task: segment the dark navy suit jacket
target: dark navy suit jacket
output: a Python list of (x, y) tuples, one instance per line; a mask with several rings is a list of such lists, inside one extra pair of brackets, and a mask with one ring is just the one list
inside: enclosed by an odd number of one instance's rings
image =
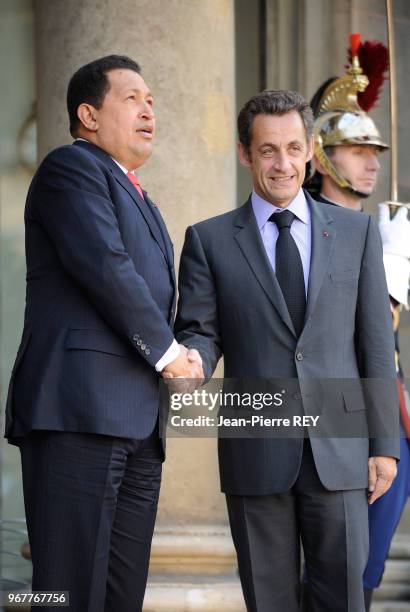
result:
[(26, 307), (23, 336), (12, 373), (6, 411), (6, 436), (11, 442), (34, 429), (85, 432), (143, 439), (151, 434), (157, 420), (159, 403), (159, 377), (154, 366), (173, 342), (172, 325), (175, 307), (175, 285), (172, 244), (159, 212), (145, 193), (145, 202), (112, 158), (97, 147), (85, 141), (77, 141), (72, 145), (64, 146), (53, 151), (44, 159), (32, 181), (25, 208), (27, 278)]

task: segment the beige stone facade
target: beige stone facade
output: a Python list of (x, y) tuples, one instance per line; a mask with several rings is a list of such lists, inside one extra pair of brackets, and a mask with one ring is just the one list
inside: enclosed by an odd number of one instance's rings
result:
[[(322, 81), (343, 71), (348, 33), (352, 30), (362, 31), (363, 37), (386, 40), (384, 0), (71, 0), (36, 0), (31, 10), (34, 18), (38, 140), (39, 160), (53, 147), (72, 141), (67, 128), (65, 97), (68, 78), (80, 65), (109, 53), (127, 54), (137, 60), (154, 95), (158, 125), (156, 150), (140, 175), (141, 183), (160, 207), (174, 241), (177, 259), (181, 250), (185, 229), (190, 224), (236, 207), (247, 194), (250, 179), (237, 167), (235, 151), (235, 122), (237, 107), (264, 85), (270, 88), (295, 88), (309, 98)], [(241, 612), (245, 610), (237, 576), (235, 557), (228, 527), (224, 499), (219, 489), (215, 439), (170, 439), (151, 562), (150, 581), (144, 608), (146, 612), (218, 611)], [(410, 134), (409, 86), (406, 76), (410, 58), (410, 9), (407, 0), (395, 1), (400, 103), (400, 195), (410, 201), (407, 141)], [(13, 240), (20, 263), (23, 270), (22, 185), (27, 187), (28, 179), (12, 179), (22, 169), (1, 169), (0, 190), (2, 197), (2, 239)], [(6, 382), (21, 328), (21, 310), (5, 324), (13, 327), (3, 362), (2, 380)], [(374, 114), (383, 134), (389, 137), (387, 88)], [(407, 315), (403, 317), (402, 350), (406, 373), (410, 373), (410, 324)], [(378, 192), (367, 205), (371, 211), (388, 195), (388, 154)], [(13, 449), (3, 448), (7, 470), (17, 474), (18, 456)], [(406, 516), (400, 531), (410, 533), (410, 518)], [(16, 301), (23, 299), (21, 283), (13, 296)]]

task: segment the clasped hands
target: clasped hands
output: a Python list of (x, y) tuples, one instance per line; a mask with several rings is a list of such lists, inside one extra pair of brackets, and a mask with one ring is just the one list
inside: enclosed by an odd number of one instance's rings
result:
[(172, 393), (190, 393), (202, 385), (204, 380), (204, 376), (202, 364), (202, 359), (199, 353), (196, 349), (187, 349), (184, 345), (180, 345), (180, 351), (178, 357), (164, 368), (161, 373), (162, 376), (166, 381)]

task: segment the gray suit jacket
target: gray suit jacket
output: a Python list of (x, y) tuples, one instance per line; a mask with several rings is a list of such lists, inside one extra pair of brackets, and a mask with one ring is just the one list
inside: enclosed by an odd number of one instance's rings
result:
[[(360, 414), (371, 427), (371, 437), (311, 437), (314, 458), (321, 481), (329, 490), (343, 490), (367, 487), (367, 462), (369, 456), (386, 455), (399, 458), (398, 404), (395, 386), (394, 345), (388, 296), (382, 259), (381, 241), (375, 223), (369, 215), (358, 215), (346, 209), (329, 207), (313, 200), (306, 194), (311, 211), (312, 235), (312, 250), (305, 324), (301, 336), (297, 338), (280, 288), (267, 257), (254, 216), (250, 200), (239, 209), (205, 221), (188, 228), (182, 254), (179, 281), (180, 298), (176, 326), (178, 340), (199, 350), (203, 358), (206, 375), (211, 376), (220, 357), (224, 356), (225, 377), (231, 379), (297, 378), (302, 396), (295, 394), (288, 406), (289, 413), (315, 414), (314, 401), (308, 391), (311, 381), (340, 380), (354, 382), (361, 378), (372, 379), (375, 384), (363, 394), (356, 385), (353, 389), (345, 385), (327, 408), (338, 412), (347, 425)], [(222, 490), (230, 494), (251, 495), (268, 494), (288, 490), (296, 479), (302, 455), (303, 439), (258, 439), (220, 438), (219, 443), (219, 459)]]

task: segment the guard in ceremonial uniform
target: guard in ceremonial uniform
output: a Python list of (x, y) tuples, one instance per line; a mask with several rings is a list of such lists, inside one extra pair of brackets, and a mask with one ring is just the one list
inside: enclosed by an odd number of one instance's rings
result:
[[(360, 35), (352, 34), (349, 57), (350, 65), (344, 77), (330, 79), (321, 86), (313, 98), (311, 103), (315, 116), (315, 155), (312, 161), (308, 180), (305, 186), (315, 199), (336, 206), (344, 206), (358, 211), (362, 211), (362, 200), (372, 194), (375, 188), (380, 165), (378, 156), (389, 147), (382, 139), (374, 122), (367, 112), (375, 105), (388, 65), (388, 50), (380, 43), (372, 41), (360, 43)], [(401, 207), (392, 218), (387, 204), (379, 204), (379, 227), (382, 239), (385, 269), (391, 304), (392, 318), (396, 339), (396, 358), (400, 404), (401, 426), (401, 446), (397, 477), (389, 490), (369, 507), (369, 530), (370, 542), (369, 559), (364, 575), (364, 583), (366, 611), (370, 610), (373, 591), (380, 584), (393, 535), (400, 519), (410, 491), (410, 424), (406, 391), (399, 359), (398, 330), (400, 311), (403, 307), (408, 308), (408, 288), (410, 268), (410, 223), (407, 218), (407, 208)], [(309, 610), (308, 587), (305, 583), (303, 607), (305, 611)]]

